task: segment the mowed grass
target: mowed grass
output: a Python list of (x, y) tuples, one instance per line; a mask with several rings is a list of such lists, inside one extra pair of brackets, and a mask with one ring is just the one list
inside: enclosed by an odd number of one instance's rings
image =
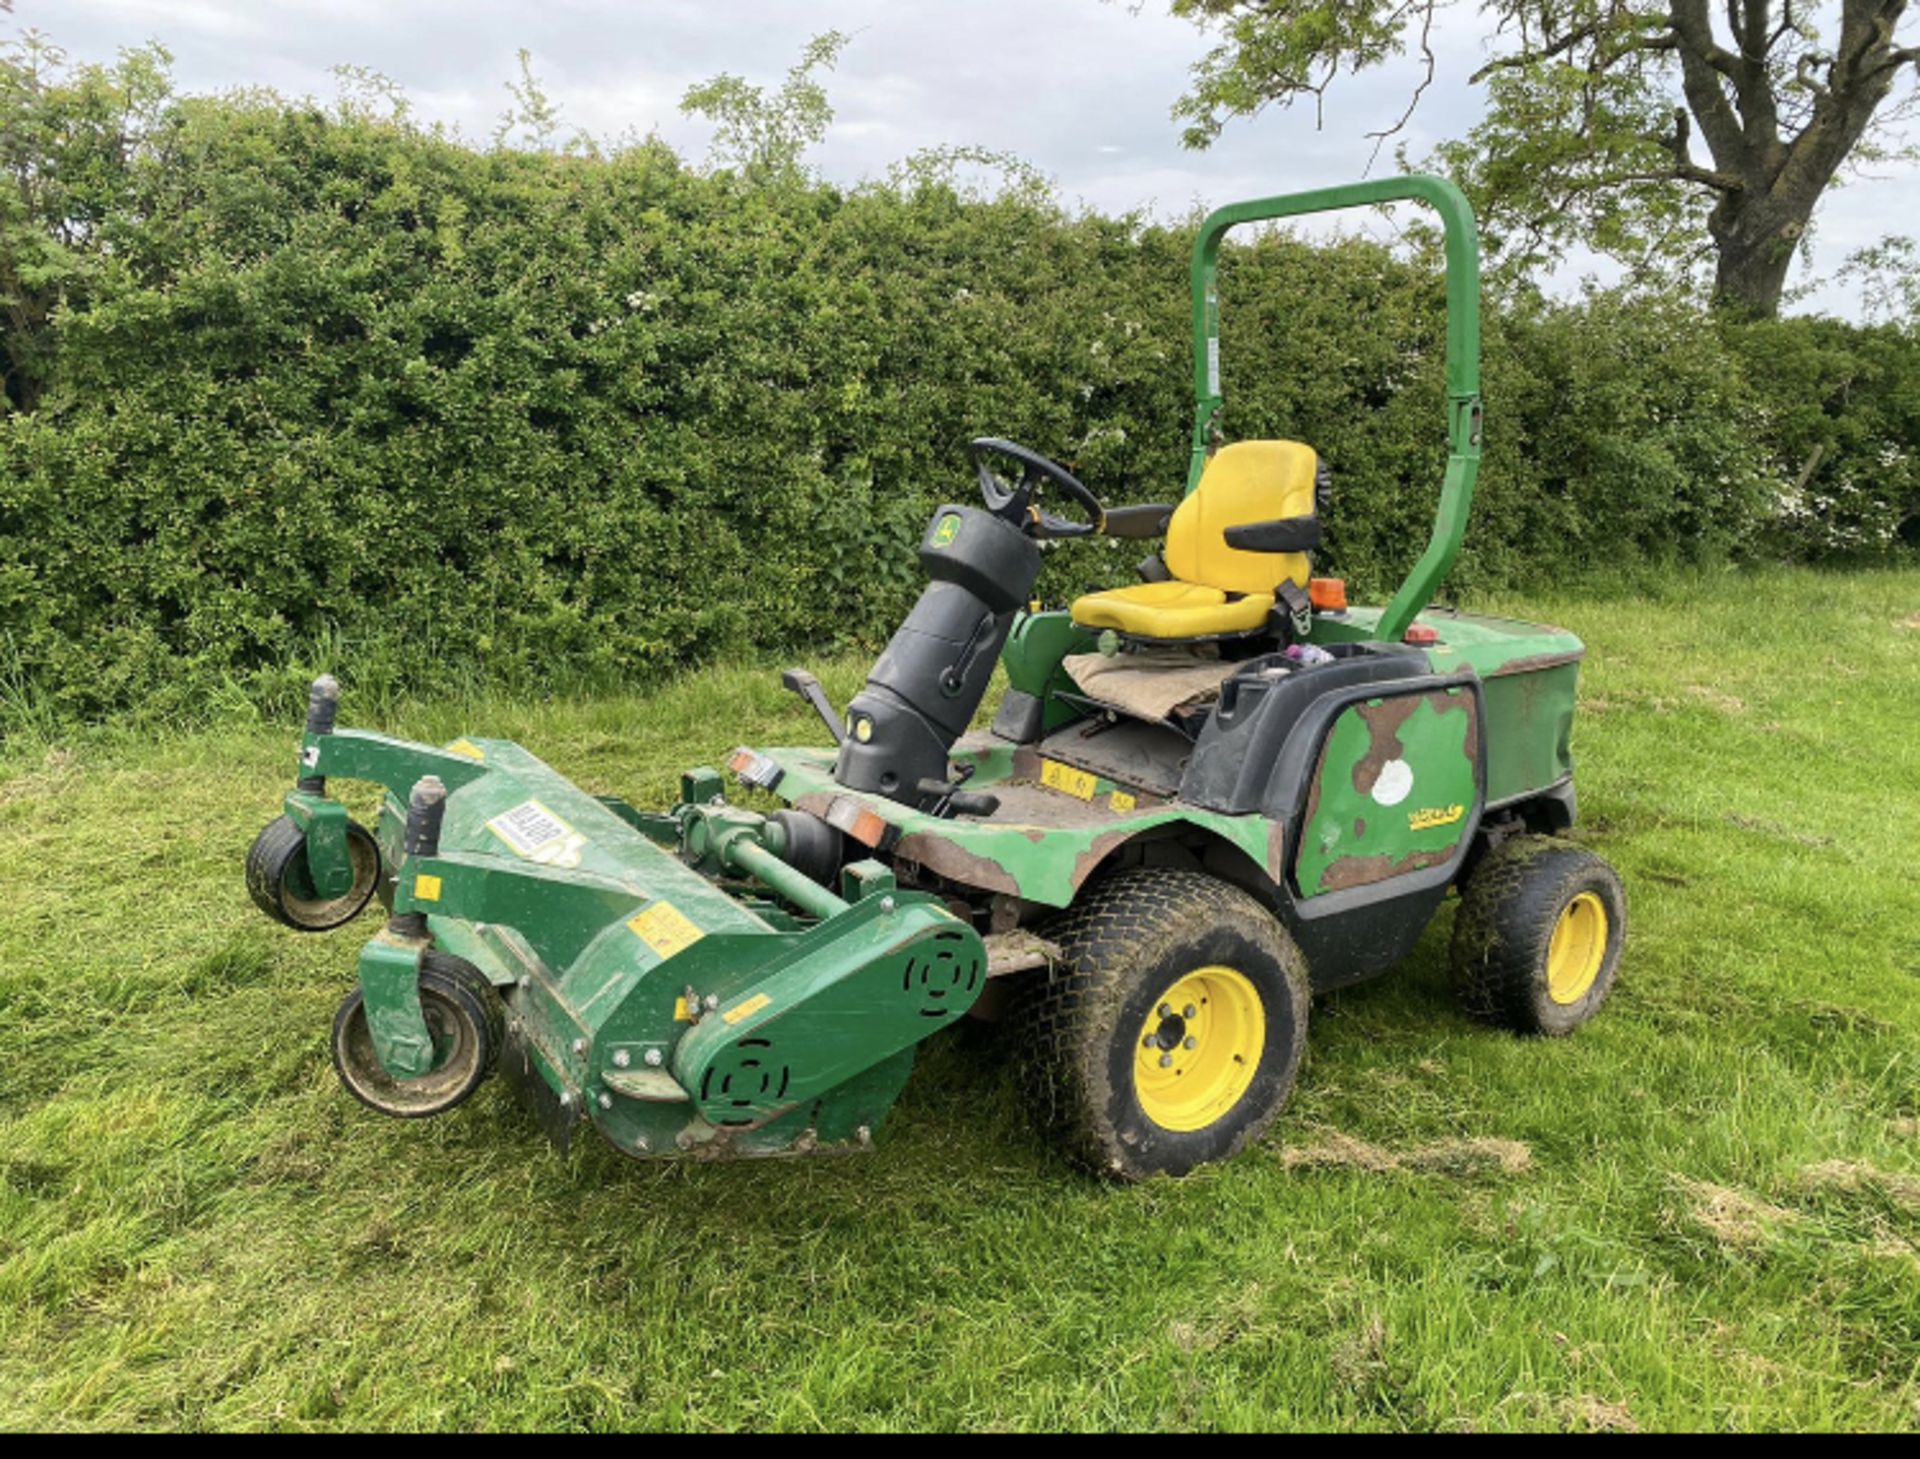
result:
[[(438, 1122), (386, 1122), (336, 1087), (325, 1032), (373, 917), (327, 939), (274, 929), (246, 901), (240, 859), (291, 775), (292, 728), (232, 728), (149, 742), (122, 733), (7, 749), (0, 780), (0, 1426), (771, 1428), (1914, 1428), (1920, 1401), (1920, 572), (1852, 576), (1775, 573), (1674, 580), (1648, 595), (1519, 597), (1473, 605), (1566, 624), (1590, 644), (1577, 737), (1583, 841), (1614, 859), (1627, 884), (1633, 923), (1618, 993), (1599, 1020), (1568, 1041), (1525, 1040), (1463, 1020), (1446, 986), (1447, 911), (1395, 975), (1314, 1004), (1310, 1056), (1293, 1103), (1261, 1147), (1186, 1180), (1115, 1189), (1067, 1170), (1029, 1130), (994, 1033), (936, 1039), (870, 1157), (712, 1166), (630, 1164), (588, 1135), (559, 1157), (498, 1083)], [(765, 668), (695, 673), (655, 693), (586, 703), (478, 704), (399, 714), (387, 729), (441, 741), (463, 731), (518, 738), (592, 790), (669, 803), (679, 770), (747, 741), (816, 740), (818, 729)], [(821, 665), (836, 701), (856, 687), (862, 664)]]

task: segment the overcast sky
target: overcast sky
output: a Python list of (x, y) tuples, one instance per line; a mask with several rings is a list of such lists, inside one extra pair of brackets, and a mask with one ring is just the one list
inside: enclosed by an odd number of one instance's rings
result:
[[(333, 97), (338, 88), (329, 68), (344, 62), (375, 68), (401, 84), (421, 117), (453, 123), (470, 139), (485, 141), (509, 101), (503, 82), (517, 74), (516, 50), (524, 46), (565, 127), (605, 136), (656, 131), (693, 159), (705, 156), (710, 128), (678, 113), (687, 86), (724, 70), (776, 85), (810, 35), (833, 28), (855, 36), (827, 83), (836, 121), (810, 161), (829, 177), (849, 181), (875, 175), (919, 147), (966, 143), (1017, 153), (1052, 177), (1064, 196), (1112, 212), (1147, 206), (1161, 213), (1354, 179), (1366, 170), (1373, 145), (1364, 134), (1398, 117), (1418, 70), (1411, 61), (1342, 81), (1329, 96), (1321, 129), (1307, 107), (1232, 122), (1209, 152), (1183, 151), (1169, 111), (1208, 39), (1154, 0), (1019, 0), (311, 0), (17, 0), (8, 31), (37, 27), (78, 58), (109, 59), (118, 48), (157, 38), (173, 53), (177, 83), (193, 92), (262, 84), (291, 96)], [(1832, 194), (1819, 215), (1812, 275), (1830, 275), (1849, 251), (1893, 232), (1920, 232), (1920, 168), (1903, 165)], [(1481, 58), (1484, 23), (1471, 7), (1453, 10), (1436, 39), (1441, 71), (1405, 135), (1414, 156), (1473, 123), (1480, 106), (1465, 78)], [(1847, 290), (1827, 286), (1799, 307), (1855, 315)], [(1568, 288), (1589, 260), (1562, 271)]]

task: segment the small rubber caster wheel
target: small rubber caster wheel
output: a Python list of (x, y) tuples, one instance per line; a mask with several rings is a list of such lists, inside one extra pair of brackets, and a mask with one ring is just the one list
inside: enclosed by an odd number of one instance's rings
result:
[(419, 976), (421, 1006), (436, 1052), (431, 1072), (417, 1079), (397, 1080), (387, 1072), (376, 1054), (360, 988), (355, 988), (340, 1005), (332, 1029), (332, 1055), (338, 1077), (349, 1093), (372, 1109), (394, 1118), (417, 1119), (444, 1113), (468, 1099), (492, 1073), (500, 1042), (498, 1001), (488, 980), (471, 964), (449, 955), (429, 951), (423, 958)]
[(1544, 836), (1519, 834), (1482, 858), (1463, 887), (1451, 948), (1452, 977), (1457, 996), (1468, 1015), (1525, 1033), (1558, 1036), (1568, 1034), (1592, 1017), (1605, 1002), (1616, 981), (1626, 927), (1625, 893), (1618, 875), (1603, 858), (1574, 844)]
[(346, 893), (332, 898), (321, 897), (314, 889), (306, 858), (307, 835), (284, 814), (265, 827), (250, 847), (246, 860), (246, 885), (254, 903), (273, 920), (303, 932), (324, 932), (341, 926), (358, 916), (372, 897), (380, 878), (381, 854), (371, 833), (356, 823), (348, 822), (347, 841), (354, 882)]

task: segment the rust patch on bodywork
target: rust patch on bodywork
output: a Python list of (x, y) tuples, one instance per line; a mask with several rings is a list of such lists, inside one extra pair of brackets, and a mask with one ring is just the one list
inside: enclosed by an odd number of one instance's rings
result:
[(1424, 699), (1437, 697), (1430, 695), (1408, 694), (1379, 702), (1355, 705), (1356, 711), (1369, 728), (1370, 744), (1367, 753), (1354, 764), (1352, 782), (1355, 790), (1362, 794), (1369, 794), (1387, 762), (1401, 757), (1404, 752), (1399, 736), (1399, 730)]
[(1583, 661), (1585, 652), (1584, 648), (1576, 651), (1542, 653), (1513, 659), (1483, 674), (1482, 678), (1492, 678), (1551, 669)]
[(1130, 838), (1134, 831), (1133, 827), (1125, 827), (1103, 833), (1095, 838), (1087, 849), (1075, 858), (1071, 876), (1071, 884), (1076, 891), (1093, 873), (1107, 856)]
[(950, 880), (989, 891), (1018, 895), (1021, 887), (1015, 877), (997, 861), (971, 852), (944, 837), (917, 831), (902, 837), (896, 849), (900, 857), (917, 862), (929, 870)]
[(1385, 855), (1347, 857), (1331, 862), (1322, 875), (1319, 886), (1326, 891), (1338, 891), (1374, 883), (1439, 864), (1447, 860), (1452, 853), (1451, 849), (1441, 852), (1415, 852), (1397, 862)]
[(1479, 758), (1478, 731), (1479, 720), (1477, 699), (1471, 694), (1463, 691), (1457, 692), (1441, 691), (1425, 696), (1432, 705), (1436, 714), (1444, 714), (1457, 709), (1467, 715), (1468, 721), (1462, 751), (1477, 765)]

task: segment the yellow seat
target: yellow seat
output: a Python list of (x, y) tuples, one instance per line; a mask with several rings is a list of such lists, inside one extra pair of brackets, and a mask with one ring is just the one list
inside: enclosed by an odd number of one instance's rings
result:
[(1229, 528), (1269, 520), (1313, 515), (1317, 456), (1311, 447), (1291, 441), (1249, 441), (1222, 447), (1208, 462), (1197, 490), (1180, 502), (1168, 525), (1164, 558), (1171, 579), (1086, 594), (1071, 604), (1072, 622), (1087, 628), (1110, 628), (1134, 638), (1184, 640), (1252, 633), (1265, 626), (1281, 582), (1306, 587), (1311, 566), (1305, 553), (1263, 553), (1228, 547), (1224, 534)]

